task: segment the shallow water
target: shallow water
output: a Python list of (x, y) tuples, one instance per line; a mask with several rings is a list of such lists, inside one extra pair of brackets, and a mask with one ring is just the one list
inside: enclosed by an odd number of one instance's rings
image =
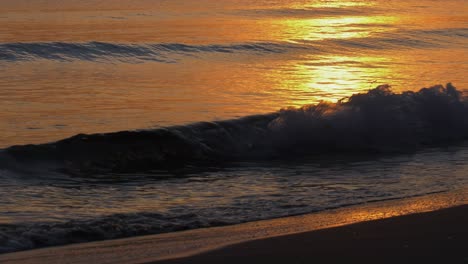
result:
[(96, 175), (92, 177), (66, 177), (62, 174), (30, 175), (9, 175), (6, 171), (0, 172), (2, 196), (2, 213), (0, 217), (1, 250), (5, 252), (37, 247), (158, 233), (195, 228), (223, 225), (306, 213), (372, 201), (392, 199), (457, 189), (468, 184), (467, 169), (468, 148), (464, 147), (430, 149), (412, 154), (353, 157), (327, 156), (320, 160), (303, 159), (292, 161), (280, 161), (232, 164), (228, 167), (171, 172)]
[[(226, 224), (298, 214), (370, 201), (397, 198), (455, 189), (468, 184), (466, 135), (468, 131), (467, 102), (449, 89), (439, 88), (399, 97), (377, 90), (344, 105), (325, 105), (273, 113), (283, 108), (315, 104), (323, 100), (334, 102), (357, 93), (364, 93), (380, 84), (391, 83), (395, 92), (414, 91), (440, 83), (452, 82), (460, 91), (466, 91), (468, 20), (467, 6), (464, 0), (436, 1), (249, 1), (239, 0), (213, 1), (115, 0), (111, 1), (5, 0), (0, 7), (0, 145), (0, 228), (0, 252)], [(81, 135), (55, 144), (13, 148), (8, 146), (52, 142), (81, 133), (89, 134), (149, 128), (149, 130), (90, 136)], [(244, 119), (152, 130), (157, 128), (203, 121), (223, 120), (261, 114)]]
[(3, 209), (9, 213), (0, 215), (0, 223), (29, 222), (51, 222), (73, 220), (89, 220), (97, 216), (121, 213), (155, 212), (170, 216), (187, 215), (197, 220), (204, 221), (235, 222), (309, 212), (329, 208), (375, 200), (381, 200), (449, 190), (468, 183), (466, 175), (468, 152), (466, 148), (453, 148), (444, 149), (432, 149), (412, 154), (396, 155), (383, 155), (376, 157), (363, 156), (354, 158), (333, 156), (324, 157), (320, 160), (303, 159), (294, 161), (279, 161), (248, 163), (235, 163), (223, 168), (212, 167), (199, 170), (130, 174), (114, 174), (98, 175), (92, 178), (82, 177), (66, 177), (51, 174), (39, 175), (32, 179), (25, 175), (17, 175), (14, 179), (3, 171), (2, 180)]

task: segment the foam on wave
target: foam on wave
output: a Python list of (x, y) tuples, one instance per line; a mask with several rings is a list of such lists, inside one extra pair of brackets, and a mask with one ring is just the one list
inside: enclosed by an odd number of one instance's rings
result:
[(0, 224), (0, 254), (4, 253), (43, 247), (75, 243), (79, 243), (102, 240), (119, 238), (168, 232), (172, 232), (190, 229), (238, 223), (238, 221), (222, 221), (208, 218), (202, 219), (197, 215), (193, 213), (180, 214), (176, 215), (164, 215), (156, 213), (130, 213), (126, 214), (116, 214), (89, 220), (71, 220), (66, 222), (44, 223)]
[(201, 165), (242, 160), (258, 160), (288, 157), (296, 155), (311, 155), (334, 152), (348, 152), (353, 153), (398, 152), (417, 149), (426, 146), (449, 144), (465, 140), (468, 136), (468, 104), (450, 83), (445, 87), (439, 85), (416, 92), (409, 91), (398, 94), (394, 93), (388, 85), (382, 85), (366, 93), (356, 94), (337, 103), (323, 103), (295, 108), (288, 108), (275, 113), (245, 117), (240, 119), (212, 122), (203, 122), (187, 125), (140, 131), (125, 131), (113, 133), (86, 135), (82, 134), (53, 143), (38, 145), (15, 146), (4, 150), (3, 154), (9, 157), (10, 161), (3, 162), (3, 166), (12, 167), (16, 164), (31, 163), (42, 164), (51, 163), (55, 169), (71, 174), (90, 175), (98, 173), (132, 172), (183, 167), (189, 165)]

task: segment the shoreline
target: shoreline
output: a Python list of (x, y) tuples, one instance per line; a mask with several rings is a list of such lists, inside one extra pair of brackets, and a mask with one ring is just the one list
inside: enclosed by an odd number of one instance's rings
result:
[(380, 201), (327, 210), (303, 215), (251, 222), (228, 226), (215, 227), (121, 239), (45, 248), (0, 255), (0, 263), (117, 263), (144, 263), (188, 257), (243, 243), (278, 237), (301, 234), (314, 231), (344, 226), (381, 219), (394, 218), (406, 215), (437, 211), (443, 209), (452, 208), (468, 204), (468, 187), (457, 190), (408, 198)]
[(214, 264), (221, 263), (225, 264), (250, 263), (293, 263), (297, 264), (320, 263), (423, 263), (468, 263), (468, 257), (468, 204), (429, 212), (406, 215), (370, 221), (290, 235), (268, 238), (241, 243), (183, 258), (152, 262), (154, 264)]

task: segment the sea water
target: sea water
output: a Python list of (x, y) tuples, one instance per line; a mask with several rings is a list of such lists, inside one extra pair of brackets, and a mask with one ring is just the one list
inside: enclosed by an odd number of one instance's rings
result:
[(215, 226), (305, 213), (354, 204), (450, 190), (468, 184), (468, 149), (465, 142), (468, 132), (468, 106), (462, 93), (468, 88), (465, 76), (468, 71), (468, 8), (465, 0), (435, 1), (313, 1), (233, 0), (216, 1), (114, 0), (109, 1), (5, 0), (0, 4), (0, 229), (0, 253), (47, 246)]

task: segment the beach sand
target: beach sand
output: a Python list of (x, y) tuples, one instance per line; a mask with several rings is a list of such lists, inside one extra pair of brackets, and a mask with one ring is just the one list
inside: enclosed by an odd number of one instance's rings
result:
[(464, 189), (403, 199), (375, 202), (323, 211), (317, 213), (252, 222), (229, 226), (199, 229), (171, 233), (46, 248), (0, 255), (0, 263), (49, 263), (80, 263), (149, 263), (159, 261), (163, 263), (239, 263), (243, 261), (249, 263), (262, 263), (266, 262), (283, 263), (323, 263), (339, 262), (360, 263), (467, 263), (468, 251), (468, 190)]
[(234, 263), (351, 263), (468, 263), (468, 205), (430, 212), (396, 217), (310, 232), (251, 241), (185, 258), (156, 262), (162, 264), (203, 263), (221, 263), (225, 264)]

